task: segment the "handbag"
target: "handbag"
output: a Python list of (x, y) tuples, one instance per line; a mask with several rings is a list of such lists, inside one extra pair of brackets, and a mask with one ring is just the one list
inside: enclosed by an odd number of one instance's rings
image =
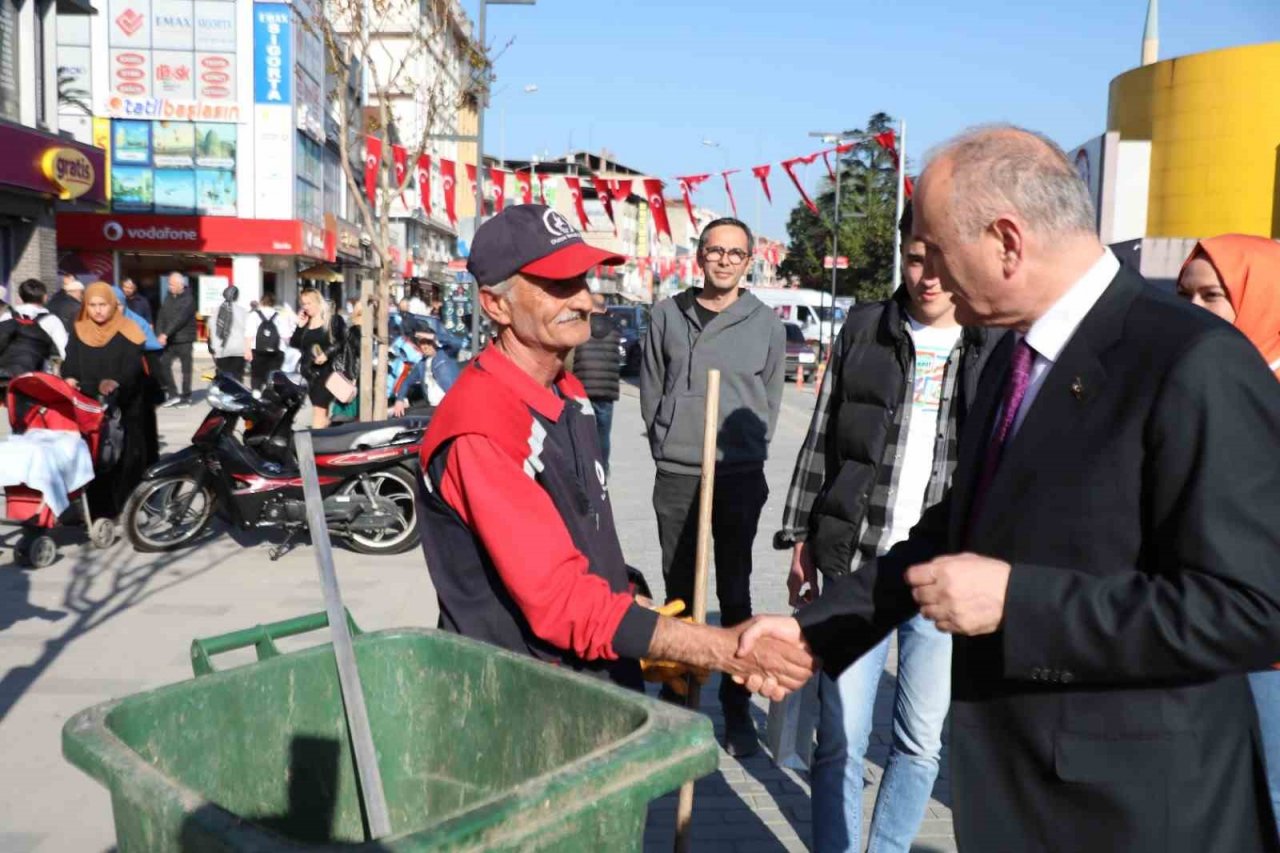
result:
[(819, 676), (815, 675), (809, 679), (801, 689), (791, 693), (784, 700), (771, 702), (767, 719), (766, 734), (766, 745), (777, 766), (797, 770), (805, 770), (811, 767), (815, 733), (819, 708), (818, 684)]
[(324, 386), (328, 393), (338, 402), (344, 404), (350, 403), (355, 397), (357, 393), (357, 387), (354, 381), (335, 368), (326, 379)]

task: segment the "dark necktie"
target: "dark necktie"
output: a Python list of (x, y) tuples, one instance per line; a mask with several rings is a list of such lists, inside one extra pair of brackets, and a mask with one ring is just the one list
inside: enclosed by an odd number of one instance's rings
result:
[(1000, 463), (1004, 449), (1029, 386), (1031, 369), (1036, 353), (1024, 339), (1018, 342), (1010, 364), (1004, 390), (1001, 415), (990, 439), (970, 506), (969, 523), (970, 531), (978, 519), (986, 496)]

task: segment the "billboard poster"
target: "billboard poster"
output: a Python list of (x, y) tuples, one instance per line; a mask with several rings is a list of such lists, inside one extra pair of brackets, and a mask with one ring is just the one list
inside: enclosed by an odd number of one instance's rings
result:
[(234, 53), (220, 53), (196, 52), (196, 96), (200, 101), (219, 103), (236, 102), (236, 57)]
[(178, 168), (195, 166), (195, 132), (196, 126), (188, 122), (157, 122), (154, 127), (152, 147), (153, 153), (152, 164), (157, 167)]
[(255, 217), (265, 219), (294, 219), (294, 181), (293, 166), (294, 142), (297, 137), (293, 124), (291, 106), (255, 106), (255, 192), (256, 202)]
[(133, 98), (147, 98), (151, 96), (151, 51), (131, 49), (110, 49), (109, 54), (109, 65), (110, 71), (109, 86), (112, 94)]
[(91, 51), (90, 47), (59, 45), (57, 49), (58, 110), (60, 115), (76, 115), (91, 116), (93, 112), (91, 102)]
[(197, 0), (194, 4), (195, 13), (194, 42), (196, 47), (203, 51), (218, 52), (236, 52), (235, 4), (224, 0)]
[(237, 212), (237, 189), (234, 171), (203, 169), (197, 169), (195, 173), (196, 179), (196, 202), (197, 212), (202, 215), (236, 216)]
[(194, 5), (192, 0), (151, 0), (152, 20), (151, 47), (155, 49), (190, 51), (194, 49)]
[(117, 165), (112, 169), (111, 193), (113, 209), (118, 211), (147, 212), (152, 209), (154, 197), (153, 170), (148, 167), (125, 166)]
[(254, 63), (255, 103), (267, 105), (288, 105), (292, 103), (293, 44), (292, 35), (292, 11), (289, 5), (281, 3), (255, 3), (254, 8)]
[(112, 123), (112, 154), (116, 163), (123, 164), (150, 164), (151, 160), (150, 142), (151, 132), (151, 122), (117, 120)]
[(153, 76), (153, 97), (178, 100), (193, 100), (195, 96), (195, 81), (194, 54), (189, 51), (168, 51), (156, 50), (152, 52)]
[(194, 213), (196, 208), (196, 175), (192, 169), (156, 169), (154, 173), (154, 208), (157, 213), (188, 214)]
[(112, 48), (151, 48), (151, 5), (149, 0), (108, 0), (108, 46)]
[(236, 154), (238, 129), (235, 125), (215, 124), (196, 124), (195, 129), (195, 163), (197, 167), (205, 169), (234, 170), (236, 165)]

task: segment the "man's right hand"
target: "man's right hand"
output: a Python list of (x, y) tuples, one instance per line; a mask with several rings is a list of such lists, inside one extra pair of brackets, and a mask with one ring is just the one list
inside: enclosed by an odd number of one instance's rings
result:
[(817, 596), (817, 573), (806, 541), (795, 542), (787, 585), (789, 596), (789, 605), (794, 608), (810, 602)]
[(159, 334), (157, 337), (158, 342), (163, 346), (167, 345), (168, 338), (166, 334)]
[[(793, 616), (757, 616), (743, 626), (735, 656), (745, 661), (767, 660), (778, 654), (778, 648), (799, 650), (809, 661), (808, 675), (816, 671), (818, 662), (812, 655), (799, 624)], [(744, 685), (752, 692), (759, 693), (776, 701), (804, 684), (807, 676), (798, 683), (792, 686), (785, 667), (763, 665), (749, 666), (746, 675), (733, 674), (736, 682)]]

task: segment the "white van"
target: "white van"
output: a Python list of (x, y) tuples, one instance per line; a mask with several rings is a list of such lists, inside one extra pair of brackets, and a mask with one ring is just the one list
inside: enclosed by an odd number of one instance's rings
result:
[[(839, 335), (847, 310), (840, 304), (845, 298), (838, 299), (833, 311), (830, 293), (804, 288), (786, 288), (756, 287), (749, 291), (767, 305), (771, 307), (784, 322), (799, 324), (807, 342), (826, 345), (833, 335)], [(833, 312), (835, 324), (833, 333), (831, 323)]]

